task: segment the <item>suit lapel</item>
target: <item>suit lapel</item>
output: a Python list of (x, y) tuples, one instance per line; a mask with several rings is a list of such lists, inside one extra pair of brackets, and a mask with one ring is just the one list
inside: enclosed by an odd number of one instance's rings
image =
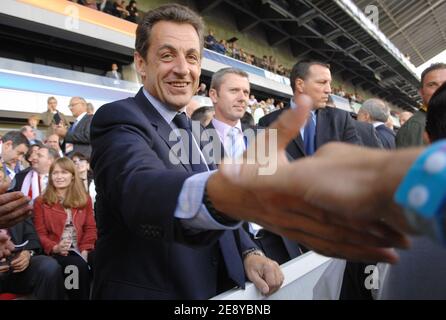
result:
[(315, 143), (315, 150), (316, 150), (322, 145), (325, 143), (323, 133), (327, 131), (330, 127), (330, 125), (329, 121), (327, 117), (327, 113), (325, 109), (321, 109), (317, 111), (316, 116), (317, 122), (316, 122)]
[[(146, 115), (148, 119), (156, 130), (161, 139), (166, 143), (170, 150), (178, 143), (176, 140), (171, 141), (169, 138), (172, 129), (168, 123), (164, 119), (147, 99), (142, 91), (142, 87), (135, 97), (138, 106), (141, 106), (142, 110)], [(192, 168), (189, 164), (182, 161), (177, 156), (174, 152), (171, 152), (171, 155), (177, 158), (178, 160), (183, 166), (187, 171), (192, 172)]]

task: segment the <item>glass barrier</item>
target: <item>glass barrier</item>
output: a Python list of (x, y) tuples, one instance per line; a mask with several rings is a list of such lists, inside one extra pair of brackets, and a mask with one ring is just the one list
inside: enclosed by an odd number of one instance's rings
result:
[(70, 70), (38, 64), (4, 58), (0, 58), (0, 69), (31, 74), (56, 78), (103, 86), (111, 87), (135, 92), (139, 90), (140, 86), (139, 84), (132, 82), (110, 78), (82, 72)]

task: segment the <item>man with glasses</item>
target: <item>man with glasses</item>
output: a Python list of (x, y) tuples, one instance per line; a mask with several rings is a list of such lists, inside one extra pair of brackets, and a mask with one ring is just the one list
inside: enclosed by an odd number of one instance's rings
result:
[(90, 126), (93, 116), (87, 113), (87, 103), (85, 99), (81, 97), (73, 97), (70, 101), (69, 107), (73, 115), (76, 119), (69, 129), (65, 126), (61, 125), (57, 125), (54, 132), (63, 140), (62, 145), (62, 149), (67, 156), (69, 156), (76, 152), (81, 153), (89, 157), (91, 153), (90, 138)]

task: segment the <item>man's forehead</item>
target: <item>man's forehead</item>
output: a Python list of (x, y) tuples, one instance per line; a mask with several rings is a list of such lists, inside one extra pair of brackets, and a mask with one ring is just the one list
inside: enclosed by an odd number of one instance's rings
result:
[(330, 69), (324, 66), (318, 65), (312, 65), (308, 70), (308, 77), (317, 78), (330, 78), (331, 80), (331, 74)]
[(431, 82), (435, 82), (442, 83), (446, 81), (446, 69), (438, 69), (430, 72), (425, 75), (424, 83), (426, 84)]
[(168, 45), (173, 47), (184, 46), (186, 50), (193, 49), (200, 51), (201, 47), (199, 37), (197, 32), (194, 27), (190, 24), (186, 23), (179, 23), (167, 21), (160, 21), (153, 26), (152, 31), (150, 37), (150, 45), (157, 41), (157, 46), (156, 50), (163, 46)]

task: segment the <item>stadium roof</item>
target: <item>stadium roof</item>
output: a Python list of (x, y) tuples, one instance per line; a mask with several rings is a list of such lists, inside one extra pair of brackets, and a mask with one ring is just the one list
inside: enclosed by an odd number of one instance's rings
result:
[(332, 72), (380, 97), (389, 101), (400, 107), (410, 109), (417, 106), (420, 101), (418, 94), (419, 79), (416, 75), (414, 66), (408, 62), (397, 48), (390, 43), (385, 37), (350, 0), (247, 0), (243, 1), (231, 0), (195, 0), (197, 8), (204, 14), (208, 11), (215, 10), (233, 13), (238, 29), (242, 32), (255, 28), (261, 28), (266, 35), (267, 40), (272, 47), (287, 43), (296, 59), (309, 58), (324, 60), (331, 64)]
[(363, 12), (367, 6), (374, 5), (378, 8), (379, 28), (395, 45), (402, 53), (410, 56), (410, 61), (417, 67), (434, 57), (446, 49), (446, 0), (352, 0)]

